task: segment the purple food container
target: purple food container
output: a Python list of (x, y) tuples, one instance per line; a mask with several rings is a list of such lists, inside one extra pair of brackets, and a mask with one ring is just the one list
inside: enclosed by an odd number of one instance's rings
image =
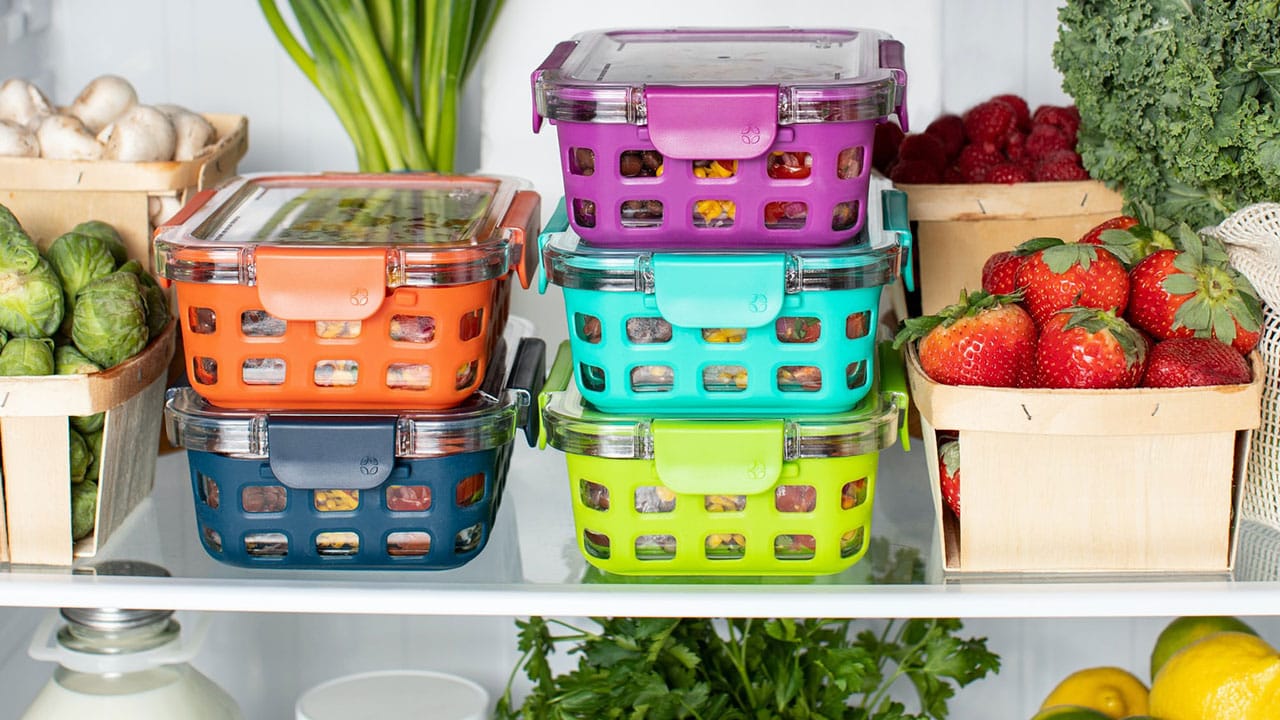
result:
[(604, 247), (693, 248), (719, 249), (837, 245), (857, 236), (864, 223), (875, 125), (893, 115), (907, 129), (903, 45), (881, 31), (865, 29), (670, 29), (591, 31), (559, 44), (532, 76), (535, 133), (545, 118), (557, 127), (568, 215), (573, 228), (585, 241)]

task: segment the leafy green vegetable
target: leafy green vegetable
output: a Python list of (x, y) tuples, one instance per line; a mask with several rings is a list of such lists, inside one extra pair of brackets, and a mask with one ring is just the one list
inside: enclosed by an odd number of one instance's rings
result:
[[(917, 720), (946, 718), (956, 685), (963, 687), (999, 669), (999, 658), (987, 649), (984, 638), (962, 639), (956, 635), (963, 628), (959, 620), (923, 620), (889, 621), (880, 633), (865, 629), (853, 635), (851, 620), (610, 618), (597, 620), (597, 633), (555, 620), (534, 617), (517, 623), (522, 656), (497, 707), (496, 718), (531, 720), (593, 718), (756, 720), (805, 720), (823, 718), (853, 720)], [(556, 677), (547, 658), (560, 644), (573, 643), (571, 653), (581, 654), (576, 669)], [(920, 709), (915, 715), (888, 694), (897, 681), (905, 678), (918, 692)], [(520, 707), (513, 706), (511, 691), (517, 671), (522, 667), (534, 686)]]
[(90, 220), (78, 224), (69, 232), (95, 237), (102, 241), (111, 253), (117, 266), (128, 261), (127, 250), (121, 237), (114, 227), (105, 222), (97, 220)]
[(72, 339), (78, 349), (93, 362), (104, 368), (110, 368), (142, 350), (148, 342), (147, 311), (138, 277), (126, 271), (117, 271), (92, 281), (83, 287), (77, 295), (72, 326)]
[(64, 316), (64, 295), (59, 278), (45, 259), (40, 258), (28, 271), (14, 270), (0, 270), (0, 327), (15, 337), (49, 337), (58, 329)]
[(61, 281), (65, 293), (68, 299), (73, 298), (80, 289), (90, 281), (111, 273), (116, 269), (116, 262), (106, 242), (99, 238), (85, 234), (70, 232), (62, 235), (55, 239), (46, 252), (46, 257)]
[(46, 338), (13, 338), (0, 349), (0, 376), (40, 376), (54, 374), (53, 342)]
[(403, 169), (451, 172), (454, 168), (460, 88), (475, 65), (504, 0), (289, 0), (289, 4), (307, 47), (290, 30), (279, 8), (280, 0), (258, 0), (264, 16), (283, 48), (330, 104), (355, 145), (360, 170), (370, 172)]
[(71, 488), (71, 522), (73, 539), (78, 540), (88, 536), (94, 529), (97, 505), (97, 483), (92, 480), (85, 480), (78, 483), (73, 484)]
[(1280, 0), (1240, 0), (1233, 2), (1211, 2), (1204, 0), (1069, 0), (1059, 12), (1060, 34), (1052, 52), (1055, 65), (1063, 74), (1063, 89), (1074, 98), (1081, 115), (1078, 149), (1090, 175), (1122, 190), (1128, 203), (1149, 203), (1159, 219), (1184, 221), (1197, 228), (1217, 223), (1226, 215), (1252, 202), (1280, 199), (1280, 84), (1275, 61), (1280, 55)]
[(147, 310), (146, 321), (149, 339), (153, 339), (162, 332), (171, 318), (167, 295), (154, 278), (135, 260), (130, 260), (119, 267), (119, 270), (129, 272), (138, 278)]
[(84, 437), (73, 428), (68, 428), (69, 448), (70, 481), (74, 484), (83, 482), (86, 478), (86, 474), (92, 462), (89, 447)]
[(101, 367), (91, 361), (72, 345), (61, 345), (54, 350), (55, 373), (60, 375), (73, 374), (91, 374), (101, 371)]
[(35, 267), (39, 258), (38, 248), (17, 219), (8, 209), (0, 204), (0, 271), (24, 273)]

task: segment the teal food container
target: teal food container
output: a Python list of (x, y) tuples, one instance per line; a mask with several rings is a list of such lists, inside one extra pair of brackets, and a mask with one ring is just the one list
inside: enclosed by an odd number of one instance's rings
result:
[(909, 269), (911, 238), (907, 223), (905, 194), (890, 188), (880, 192), (880, 223), (839, 247), (769, 252), (652, 252), (591, 246), (567, 228), (562, 205), (540, 238), (543, 259), (540, 289), (552, 282), (563, 289), (576, 384), (583, 398), (597, 409), (617, 413), (653, 413), (671, 416), (775, 415), (799, 404), (812, 414), (850, 411), (870, 391), (881, 290)]

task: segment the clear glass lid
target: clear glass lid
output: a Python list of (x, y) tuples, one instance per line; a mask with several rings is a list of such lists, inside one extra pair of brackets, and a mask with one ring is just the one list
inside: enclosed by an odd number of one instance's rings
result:
[(711, 89), (765, 85), (777, 88), (779, 124), (860, 120), (885, 117), (900, 106), (905, 87), (900, 45), (884, 32), (868, 29), (723, 28), (691, 29), (624, 29), (583, 32), (559, 46), (533, 76), (537, 113), (553, 120), (644, 124), (646, 116), (645, 90), (655, 86)]

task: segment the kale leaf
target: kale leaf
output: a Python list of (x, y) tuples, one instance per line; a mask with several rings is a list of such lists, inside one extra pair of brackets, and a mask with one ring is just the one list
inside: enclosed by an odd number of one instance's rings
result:
[(1280, 200), (1280, 0), (1069, 0), (1059, 11), (1059, 34), (1053, 50), (1053, 62), (1063, 76), (1063, 88), (1075, 101), (1081, 116), (1078, 149), (1091, 176), (1121, 190), (1128, 202), (1149, 204), (1161, 220), (1186, 222), (1196, 228), (1216, 224), (1226, 215), (1253, 202)]

